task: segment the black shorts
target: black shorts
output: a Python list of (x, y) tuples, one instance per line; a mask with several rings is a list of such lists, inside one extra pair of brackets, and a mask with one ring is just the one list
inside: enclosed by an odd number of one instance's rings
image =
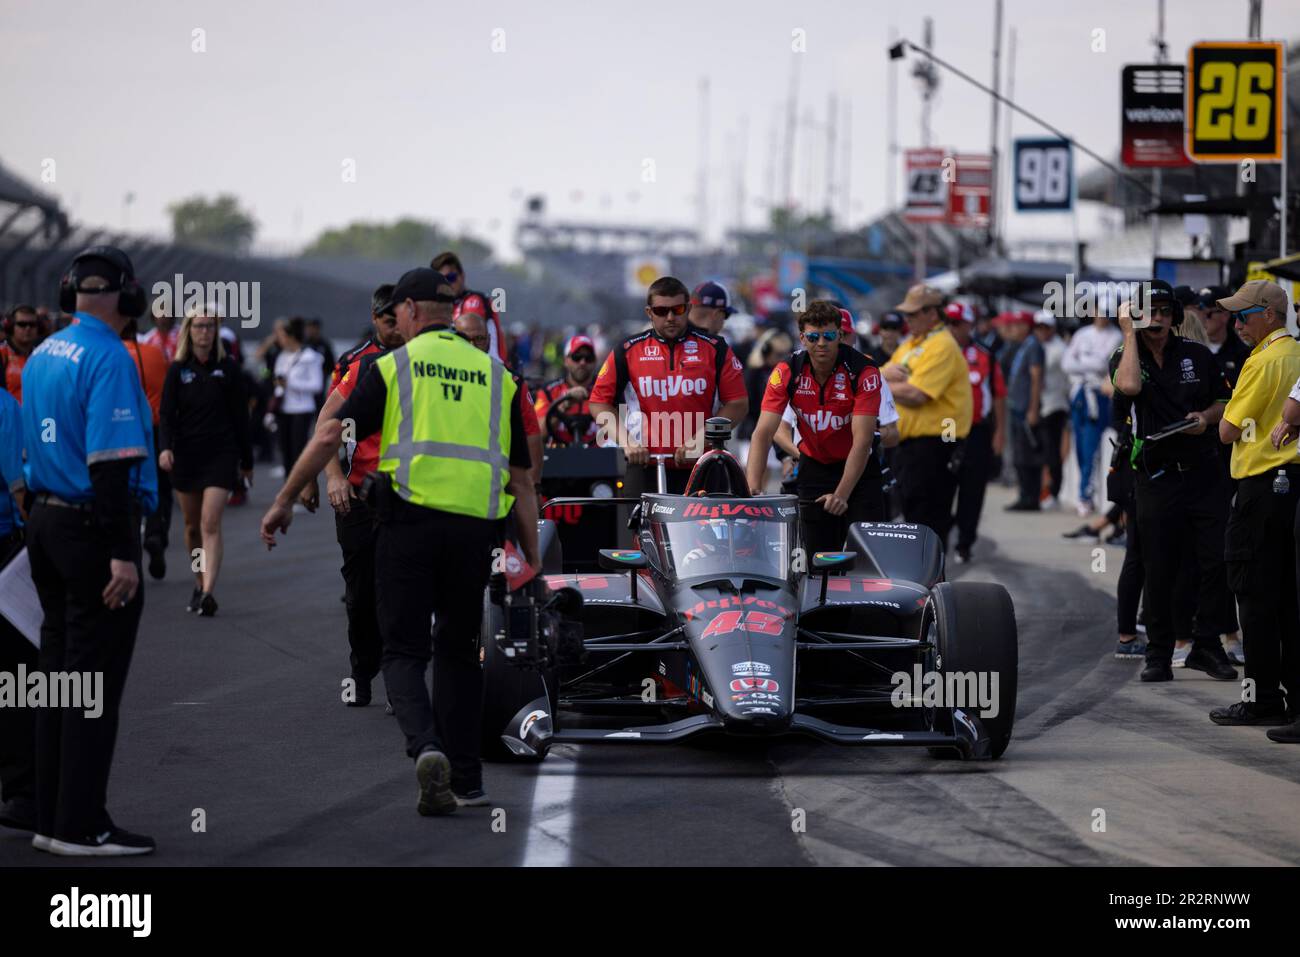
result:
[(215, 487), (233, 491), (238, 487), (238, 453), (234, 451), (195, 451), (175, 450), (174, 463), (170, 477), (172, 486), (177, 492), (198, 493), (207, 488)]

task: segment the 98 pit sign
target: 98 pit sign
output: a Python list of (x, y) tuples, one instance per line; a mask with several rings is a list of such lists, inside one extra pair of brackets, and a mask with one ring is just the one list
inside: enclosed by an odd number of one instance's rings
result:
[(1195, 43), (1188, 51), (1185, 118), (1187, 156), (1199, 163), (1236, 162), (1246, 159), (1270, 162), (1282, 159), (1284, 119), (1281, 107), (1285, 102), (1285, 78), (1283, 46), (1280, 42), (1214, 42)]

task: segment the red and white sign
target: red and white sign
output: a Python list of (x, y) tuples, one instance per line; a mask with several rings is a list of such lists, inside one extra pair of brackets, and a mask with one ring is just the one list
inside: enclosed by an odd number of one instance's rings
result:
[(950, 155), (946, 150), (926, 148), (905, 150), (906, 198), (905, 220), (909, 222), (943, 222), (947, 215), (947, 203), (948, 185), (944, 175), (944, 159)]
[(988, 154), (962, 154), (954, 157), (953, 180), (949, 187), (948, 196), (947, 223), (956, 227), (970, 228), (987, 227), (989, 223), (992, 183), (992, 160)]

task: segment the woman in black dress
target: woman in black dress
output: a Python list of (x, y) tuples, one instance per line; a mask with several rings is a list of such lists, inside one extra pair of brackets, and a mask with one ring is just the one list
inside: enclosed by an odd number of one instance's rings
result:
[(160, 468), (169, 473), (184, 517), (186, 542), (195, 572), (195, 586), (187, 610), (209, 618), (216, 614), (217, 604), (213, 595), (223, 554), (221, 520), (228, 497), (241, 480), (251, 486), (253, 461), (249, 432), (249, 416), (242, 374), (233, 359), (225, 355), (218, 332), (218, 310), (211, 306), (188, 314), (179, 333), (175, 355), (164, 384), (160, 413)]

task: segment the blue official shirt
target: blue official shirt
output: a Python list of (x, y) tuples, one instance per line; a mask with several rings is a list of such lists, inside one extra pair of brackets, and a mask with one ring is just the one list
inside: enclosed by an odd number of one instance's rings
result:
[(22, 458), (23, 444), (21, 417), (21, 407), (11, 394), (4, 390), (0, 390), (0, 537), (7, 536), (23, 524), (13, 494), (24, 482), (23, 462)]
[(32, 352), (23, 370), (22, 438), (27, 455), (26, 484), (34, 492), (48, 492), (75, 504), (94, 500), (89, 467), (100, 462), (136, 458), (130, 478), (131, 495), (147, 514), (157, 508), (157, 480), (152, 441), (152, 414), (134, 362), (116, 332), (93, 315), (77, 312), (76, 323), (51, 336)]

